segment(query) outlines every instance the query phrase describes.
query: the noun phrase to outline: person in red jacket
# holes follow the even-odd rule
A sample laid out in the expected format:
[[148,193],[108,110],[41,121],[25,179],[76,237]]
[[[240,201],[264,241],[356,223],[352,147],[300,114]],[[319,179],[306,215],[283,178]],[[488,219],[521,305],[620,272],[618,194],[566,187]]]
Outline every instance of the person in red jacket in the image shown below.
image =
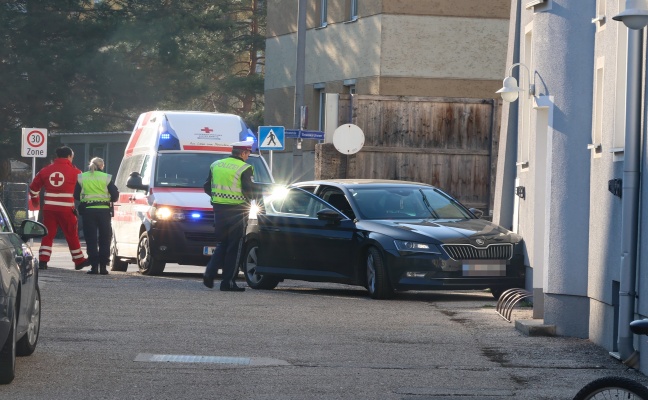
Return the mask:
[[82,251],[78,233],[78,222],[73,195],[80,170],[72,164],[74,154],[71,148],[64,146],[56,149],[56,159],[49,165],[40,170],[33,180],[29,187],[32,206],[37,209],[39,204],[39,197],[41,189],[45,190],[43,208],[43,222],[49,232],[42,239],[39,251],[39,269],[46,269],[51,256],[53,240],[60,226],[67,242],[76,271],[90,265]]

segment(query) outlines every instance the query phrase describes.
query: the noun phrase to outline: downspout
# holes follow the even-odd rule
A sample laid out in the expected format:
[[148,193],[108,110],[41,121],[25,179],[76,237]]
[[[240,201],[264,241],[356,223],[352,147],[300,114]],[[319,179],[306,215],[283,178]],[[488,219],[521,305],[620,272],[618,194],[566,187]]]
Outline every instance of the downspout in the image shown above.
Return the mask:
[[633,336],[629,326],[635,315],[635,296],[638,236],[639,177],[640,160],[641,156],[640,149],[641,125],[641,102],[643,42],[643,29],[628,29],[627,85],[626,106],[626,124],[622,202],[622,234],[621,249],[622,253],[620,273],[618,339],[619,356],[623,363],[633,368],[639,364],[639,353],[634,349]]

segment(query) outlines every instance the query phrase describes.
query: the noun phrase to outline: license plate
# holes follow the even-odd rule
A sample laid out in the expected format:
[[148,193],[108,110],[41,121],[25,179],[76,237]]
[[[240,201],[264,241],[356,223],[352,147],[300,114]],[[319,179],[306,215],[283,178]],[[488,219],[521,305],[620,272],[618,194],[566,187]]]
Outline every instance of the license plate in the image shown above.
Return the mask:
[[475,277],[484,276],[506,276],[506,263],[465,263],[462,268],[463,276],[471,276]]
[[203,251],[203,255],[212,255],[214,252],[216,248],[215,246],[204,246]]

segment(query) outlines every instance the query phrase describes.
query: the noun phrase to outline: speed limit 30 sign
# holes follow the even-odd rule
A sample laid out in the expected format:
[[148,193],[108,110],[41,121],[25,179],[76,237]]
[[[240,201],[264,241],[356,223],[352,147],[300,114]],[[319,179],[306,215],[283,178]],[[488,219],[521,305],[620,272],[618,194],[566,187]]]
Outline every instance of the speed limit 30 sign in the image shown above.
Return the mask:
[[47,129],[37,128],[22,128],[22,136],[21,157],[35,157],[42,158],[47,157]]

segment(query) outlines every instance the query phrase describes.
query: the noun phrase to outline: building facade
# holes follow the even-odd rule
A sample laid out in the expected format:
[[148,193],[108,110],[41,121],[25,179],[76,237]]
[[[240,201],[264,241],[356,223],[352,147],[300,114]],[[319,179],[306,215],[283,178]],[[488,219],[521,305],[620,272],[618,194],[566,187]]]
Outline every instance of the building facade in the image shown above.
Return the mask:
[[[629,359],[635,350],[648,351],[644,340],[633,337],[627,326],[628,322],[648,315],[648,278],[642,273],[648,266],[642,251],[648,244],[647,225],[646,177],[638,172],[646,167],[645,136],[646,116],[640,105],[646,100],[644,31],[631,30],[611,18],[625,10],[625,0],[512,0],[507,67],[522,63],[511,71],[520,83],[519,99],[503,106],[494,220],[520,233],[525,239],[529,281],[526,288],[533,291],[534,316],[555,327],[557,334],[590,339],[630,365],[637,362]],[[634,366],[648,372],[648,356]]]
[[[303,102],[309,109],[307,129],[326,131],[329,136],[336,126],[326,126],[326,94],[349,94],[395,96],[413,96],[491,99],[498,97],[494,93],[499,87],[507,51],[510,5],[508,0],[433,0],[306,0],[304,75]],[[298,126],[295,109],[295,90],[297,70],[298,24],[298,2],[291,0],[268,0],[265,78],[265,124],[294,128]],[[285,152],[274,154],[274,173],[276,181],[283,182],[313,178],[314,141],[304,140],[298,150],[296,141],[287,140]],[[293,161],[299,157],[299,166]]]

